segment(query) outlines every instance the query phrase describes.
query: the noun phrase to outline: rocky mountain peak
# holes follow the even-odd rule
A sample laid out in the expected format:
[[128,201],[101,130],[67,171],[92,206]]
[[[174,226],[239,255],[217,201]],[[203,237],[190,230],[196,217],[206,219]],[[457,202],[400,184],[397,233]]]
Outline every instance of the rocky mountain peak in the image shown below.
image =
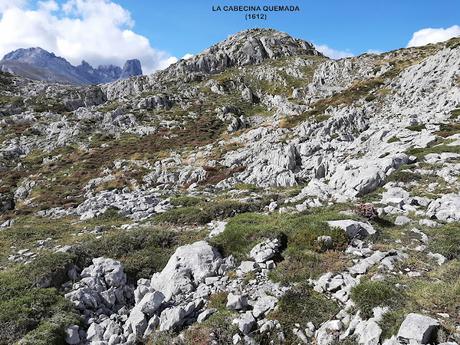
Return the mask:
[[16,50],[9,53],[4,56],[2,61],[20,61],[20,62],[33,64],[37,66],[46,66],[53,62],[55,63],[66,64],[70,65],[64,58],[58,57],[53,53],[51,53],[39,47],[33,47],[29,48],[21,48]]
[[121,72],[119,79],[124,79],[128,78],[132,76],[138,76],[143,74],[141,64],[139,60],[137,59],[132,59],[126,61]]
[[261,63],[267,59],[278,59],[293,56],[322,56],[322,54],[316,50],[312,44],[306,41],[294,38],[288,34],[272,29],[249,29],[230,36],[225,40],[216,44],[205,50],[200,54],[188,60],[182,60],[178,63],[170,67],[169,73],[184,75],[182,74],[199,73],[214,74],[222,71],[227,68],[235,66],[243,66]]

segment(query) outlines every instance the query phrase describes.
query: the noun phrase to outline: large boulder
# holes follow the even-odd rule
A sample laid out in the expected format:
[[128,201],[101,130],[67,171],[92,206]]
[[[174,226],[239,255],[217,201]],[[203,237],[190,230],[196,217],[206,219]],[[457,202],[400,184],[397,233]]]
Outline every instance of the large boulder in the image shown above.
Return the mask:
[[434,218],[444,221],[449,222],[460,221],[460,194],[448,194],[443,196],[440,198],[435,200],[429,204],[427,211],[427,216]]
[[72,286],[72,290],[65,295],[77,308],[82,311],[95,313],[97,311],[103,311],[107,314],[111,314],[132,301],[133,297],[133,288],[126,284],[126,276],[122,264],[118,261],[107,258],[100,257],[93,259],[92,265],[82,270],[80,275],[81,279]]
[[213,276],[217,274],[222,261],[220,253],[214,248],[204,241],[200,241],[177,248],[176,252],[172,255],[164,269],[159,273],[154,274],[151,280],[151,286],[154,290],[162,292],[168,301],[172,297],[178,294],[187,293],[194,291],[198,285],[204,281],[206,277]]
[[364,158],[350,161],[345,164],[339,165],[336,171],[330,178],[329,185],[341,194],[341,199],[348,199],[365,195],[373,191],[384,184],[388,172],[392,169],[396,169],[409,161],[408,155],[402,153],[386,157],[382,159],[368,159]]
[[418,343],[425,344],[431,343],[432,339],[435,334],[435,332],[439,326],[439,322],[435,319],[424,315],[413,313],[409,313],[401,325],[397,335],[397,339],[401,342],[408,343],[414,341]]
[[279,239],[274,239],[272,240],[267,240],[254,246],[250,252],[250,257],[254,259],[258,263],[262,263],[273,258],[277,253],[280,249],[281,243]]

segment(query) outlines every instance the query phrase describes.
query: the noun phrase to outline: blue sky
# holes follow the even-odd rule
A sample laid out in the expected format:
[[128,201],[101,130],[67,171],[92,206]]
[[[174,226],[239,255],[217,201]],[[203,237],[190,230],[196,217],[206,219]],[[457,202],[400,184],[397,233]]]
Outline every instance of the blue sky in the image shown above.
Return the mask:
[[[386,51],[406,46],[414,32],[427,27],[439,28],[460,24],[460,0],[343,0],[278,0],[274,1],[246,0],[231,1],[227,0],[174,0],[162,1],[120,0],[119,4],[130,10],[135,21],[135,31],[148,37],[154,46],[167,51],[176,56],[181,56],[188,52],[197,53],[210,45],[223,39],[230,34],[247,28],[258,27],[271,27],[318,44],[325,44],[332,48],[357,54],[370,50]],[[213,14],[210,10],[211,6],[219,4],[298,4],[302,11],[297,14],[274,14],[266,21],[245,21],[239,13]]]
[[[460,0],[273,0],[68,0],[0,0],[0,57],[15,49],[38,46],[65,58],[76,66],[84,59],[94,66],[109,64],[121,65],[128,59],[137,58],[141,60],[144,72],[149,73],[166,67],[187,54],[195,54],[241,30],[256,27],[271,27],[314,43],[320,51],[334,59],[371,51],[382,52],[403,47],[437,42],[460,35]],[[212,5],[299,5],[302,11],[293,13],[270,13],[267,21],[245,21],[243,13],[213,12]]]

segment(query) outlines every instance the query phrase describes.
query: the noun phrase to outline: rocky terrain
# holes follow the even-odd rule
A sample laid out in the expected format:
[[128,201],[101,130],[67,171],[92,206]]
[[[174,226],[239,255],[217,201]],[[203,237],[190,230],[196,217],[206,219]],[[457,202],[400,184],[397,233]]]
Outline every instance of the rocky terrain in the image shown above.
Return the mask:
[[0,344],[304,344],[333,345],[459,344],[460,333],[460,38],[437,44],[336,60],[322,56],[310,43],[273,30],[259,29],[240,32],[188,60],[182,60],[163,71],[96,86],[64,86],[0,73]]
[[5,55],[0,62],[0,71],[36,80],[67,84],[81,85],[105,83],[112,82],[121,79],[142,75],[142,70],[140,61],[136,59],[128,60],[122,68],[112,65],[104,65],[94,68],[84,60],[79,66],[73,66],[65,59],[38,47],[34,48],[19,49]]

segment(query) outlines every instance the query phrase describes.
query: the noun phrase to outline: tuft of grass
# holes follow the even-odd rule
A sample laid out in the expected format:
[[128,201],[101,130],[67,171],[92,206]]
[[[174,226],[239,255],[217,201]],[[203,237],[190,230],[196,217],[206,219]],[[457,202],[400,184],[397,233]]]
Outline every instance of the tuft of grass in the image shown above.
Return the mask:
[[184,344],[233,344],[232,336],[238,332],[236,325],[232,324],[232,319],[236,317],[233,313],[227,310],[219,310],[202,323],[200,324],[195,324],[185,331],[184,338]]
[[456,119],[460,118],[460,108],[457,108],[451,111],[451,115],[450,118],[452,119]]
[[443,144],[439,144],[441,145],[432,146],[424,148],[414,148],[410,149],[406,152],[407,154],[416,156],[419,159],[423,158],[426,155],[432,153],[437,153],[439,154],[444,152],[453,153],[460,153],[460,146],[450,146]]
[[405,311],[401,309],[395,309],[397,310],[392,310],[384,314],[383,318],[379,324],[382,330],[381,339],[388,339],[397,334],[401,325],[404,320],[406,315],[407,315]]
[[372,317],[373,313],[372,311],[374,307],[381,306],[396,307],[404,300],[404,296],[403,292],[396,288],[392,282],[388,281],[375,281],[365,280],[351,290],[351,299],[355,302],[356,306],[362,313],[363,317],[368,318]]
[[309,278],[316,278],[326,272],[330,272],[334,273],[343,271],[347,266],[348,260],[346,256],[341,252],[337,250],[330,250],[323,253],[319,253],[313,250],[306,249],[302,249],[299,247],[289,247],[284,253],[283,251],[284,260],[278,263],[276,269],[270,272],[269,276],[271,280],[287,285],[293,283],[300,283]]
[[447,224],[442,227],[430,230],[429,233],[430,237],[429,248],[432,252],[439,253],[443,255],[450,260],[456,259],[460,259],[460,231],[458,225],[454,224]]

